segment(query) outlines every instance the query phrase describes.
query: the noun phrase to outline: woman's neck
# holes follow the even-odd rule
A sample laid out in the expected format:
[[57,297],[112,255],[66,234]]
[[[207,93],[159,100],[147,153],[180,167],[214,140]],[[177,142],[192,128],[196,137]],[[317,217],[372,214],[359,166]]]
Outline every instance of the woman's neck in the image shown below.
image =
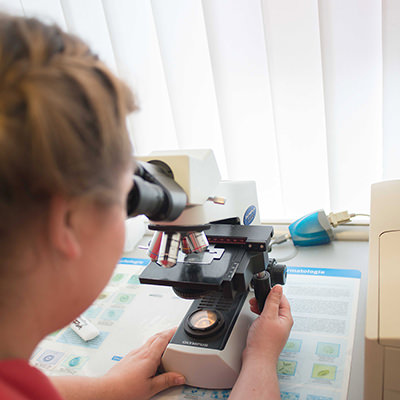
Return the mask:
[[15,358],[29,359],[34,349],[47,333],[45,328],[41,322],[40,311],[38,313],[38,305],[29,292],[23,290],[23,283],[18,289],[17,293],[9,287],[6,289],[4,285],[0,284],[0,343],[0,360]]
[[[17,325],[18,321],[13,321],[9,318],[0,318],[0,325],[2,328],[0,334],[0,360],[15,358],[22,358],[28,361],[33,351],[42,338],[43,337],[25,324]],[[7,328],[11,323],[14,328]]]

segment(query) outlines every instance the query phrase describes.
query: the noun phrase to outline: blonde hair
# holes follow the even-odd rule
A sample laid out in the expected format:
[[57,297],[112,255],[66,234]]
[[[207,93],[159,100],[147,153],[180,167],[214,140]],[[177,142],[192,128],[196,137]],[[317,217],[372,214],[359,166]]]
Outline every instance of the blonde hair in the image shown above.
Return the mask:
[[[132,150],[126,127],[126,115],[135,109],[132,93],[125,84],[113,75],[84,42],[72,35],[67,34],[55,25],[46,25],[36,19],[28,19],[0,14],[0,244],[5,240],[21,221],[21,217],[28,219],[40,210],[44,211],[48,200],[55,194],[70,196],[88,196],[105,205],[112,202],[119,174],[132,166]],[[2,243],[0,252],[5,248]]]

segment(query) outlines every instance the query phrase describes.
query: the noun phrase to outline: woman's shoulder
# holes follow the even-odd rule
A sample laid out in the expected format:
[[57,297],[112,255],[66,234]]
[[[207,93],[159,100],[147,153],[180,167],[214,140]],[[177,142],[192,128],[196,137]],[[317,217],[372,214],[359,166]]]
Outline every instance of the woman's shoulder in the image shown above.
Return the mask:
[[30,365],[26,360],[18,359],[10,359],[8,360],[0,360],[0,399],[9,400],[31,400],[35,399],[52,400],[61,400],[61,397],[50,381],[49,378],[36,368]]

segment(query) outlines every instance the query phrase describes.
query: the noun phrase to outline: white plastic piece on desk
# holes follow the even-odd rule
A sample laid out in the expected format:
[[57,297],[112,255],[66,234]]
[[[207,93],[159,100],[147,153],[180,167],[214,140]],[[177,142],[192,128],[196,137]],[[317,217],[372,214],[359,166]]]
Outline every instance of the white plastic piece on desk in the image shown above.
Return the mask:
[[70,325],[71,329],[79,336],[84,340],[87,341],[91,340],[98,336],[100,332],[99,331],[96,326],[84,317],[80,316],[71,322]]
[[368,241],[369,239],[369,230],[365,229],[363,230],[353,230],[339,231],[334,233],[335,237],[335,240],[350,241]]
[[145,216],[140,215],[136,217],[127,219],[125,222],[125,226],[126,232],[125,236],[124,253],[128,252],[133,251],[135,247],[143,237],[146,231],[148,220]]

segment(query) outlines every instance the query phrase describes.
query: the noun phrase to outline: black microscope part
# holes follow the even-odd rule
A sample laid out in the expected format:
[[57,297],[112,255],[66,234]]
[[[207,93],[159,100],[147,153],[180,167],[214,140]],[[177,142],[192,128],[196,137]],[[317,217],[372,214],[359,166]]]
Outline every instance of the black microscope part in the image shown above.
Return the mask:
[[127,213],[130,218],[139,215],[146,215],[151,221],[173,221],[178,218],[186,206],[187,202],[187,195],[180,185],[177,184],[167,169],[169,167],[160,162],[153,161],[149,162],[143,162],[137,161],[137,167],[133,176],[133,186],[128,195],[127,204]]
[[[272,227],[268,226],[212,225],[205,231],[208,241],[217,248],[225,249],[221,259],[214,259],[211,265],[203,265],[193,262],[179,262],[172,268],[166,270],[155,262],[151,262],[142,273],[139,278],[141,283],[168,286],[174,287],[177,293],[182,292],[184,298],[197,298],[201,292],[220,291],[226,298],[233,298],[237,293],[247,292],[254,274],[264,271],[268,260],[267,247],[273,233]],[[194,295],[190,296],[192,290]]]
[[285,285],[287,277],[287,269],[286,265],[280,264],[278,264],[276,260],[272,258],[268,261],[267,271],[270,273],[271,277],[271,283],[273,287],[276,284]]
[[[148,265],[139,277],[141,283],[171,286],[178,295],[184,298],[195,298],[185,317],[170,343],[206,348],[223,350],[229,338],[238,317],[247,298],[249,288],[252,283],[261,311],[271,287],[276,284],[284,284],[286,280],[286,267],[268,259],[268,246],[273,233],[272,226],[252,226],[217,224],[211,224],[209,229],[205,231],[208,241],[217,249],[223,249],[222,256],[212,260],[211,264],[202,264],[194,262],[187,262],[191,259],[187,256],[184,261],[178,261],[173,268],[165,269],[153,261]],[[207,310],[219,314],[218,322],[209,329],[194,329],[190,324],[190,318],[199,310]],[[260,279],[256,276],[265,276],[265,279]]]
[[260,313],[262,312],[265,304],[266,299],[271,290],[272,286],[271,281],[271,277],[270,273],[266,271],[262,277],[257,277],[257,276],[253,278],[253,284],[255,295]]

